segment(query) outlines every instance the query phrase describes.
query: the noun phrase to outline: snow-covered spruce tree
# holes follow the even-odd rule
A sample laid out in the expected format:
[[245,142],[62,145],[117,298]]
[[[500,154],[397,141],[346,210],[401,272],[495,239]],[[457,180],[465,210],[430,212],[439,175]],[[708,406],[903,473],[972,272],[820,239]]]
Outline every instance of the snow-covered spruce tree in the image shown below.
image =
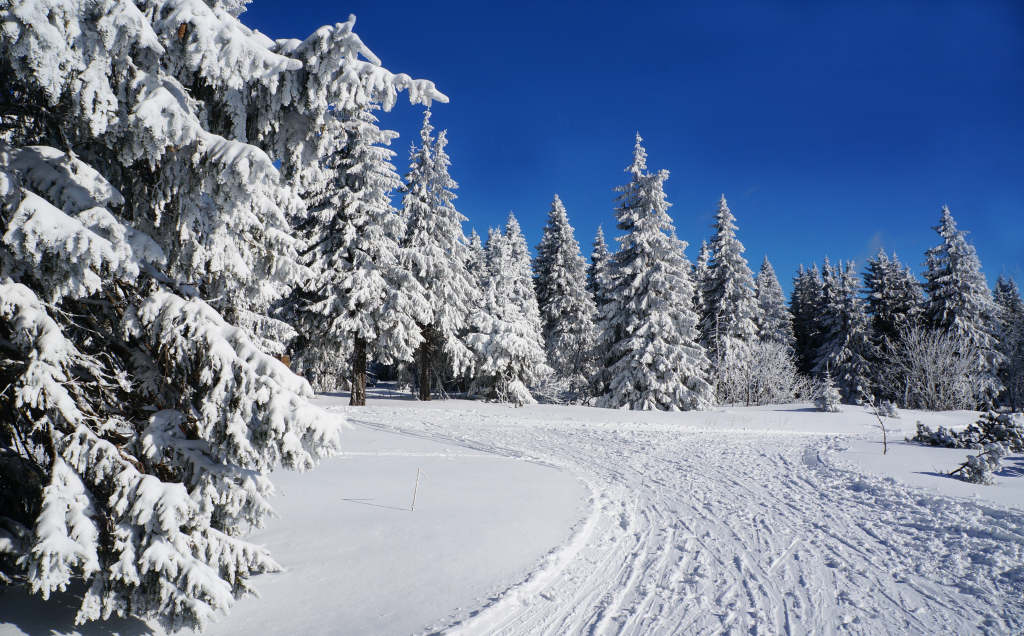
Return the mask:
[[798,367],[801,373],[810,374],[814,366],[816,353],[820,340],[816,318],[819,314],[822,306],[822,294],[823,282],[820,271],[815,263],[810,270],[805,270],[802,263],[799,267],[797,276],[793,279],[793,289],[790,302],[790,308],[793,318],[794,346]]
[[469,248],[469,255],[466,265],[467,269],[474,278],[477,284],[477,288],[481,291],[481,300],[483,290],[485,290],[489,282],[490,278],[485,250],[480,235],[472,228],[470,235],[467,239],[467,243]]
[[423,339],[416,356],[420,400],[430,401],[433,376],[444,378],[446,373],[458,375],[471,367],[475,358],[460,336],[467,326],[468,316],[481,304],[475,277],[466,268],[472,254],[460,224],[467,219],[453,206],[457,184],[448,174],[449,159],[444,150],[447,143],[445,130],[435,139],[431,136],[430,114],[427,110],[421,132],[421,147],[412,149],[410,170],[406,177],[403,213],[408,219],[408,227],[404,243],[403,266],[410,270],[425,292],[429,310],[426,320],[420,325]]
[[706,315],[707,309],[703,289],[708,277],[708,268],[710,253],[708,245],[706,240],[702,240],[702,244],[697,256],[696,260],[691,269],[694,286],[693,308],[702,323]]
[[587,272],[587,290],[593,297],[596,309],[600,309],[606,301],[605,293],[606,273],[609,261],[612,255],[606,243],[603,231],[603,227],[599,225],[595,238]]
[[886,351],[890,343],[895,342],[901,333],[915,326],[919,323],[924,301],[923,291],[919,282],[909,267],[903,267],[894,253],[891,260],[881,248],[876,256],[868,259],[864,276],[865,295],[868,311],[872,318],[872,325],[879,340],[879,348]]
[[319,391],[333,390],[347,374],[352,405],[365,405],[366,366],[368,358],[386,364],[411,360],[422,339],[418,325],[426,322],[429,314],[423,288],[407,268],[410,259],[404,257],[405,222],[391,203],[390,194],[402,184],[390,160],[394,153],[385,148],[398,134],[378,129],[370,106],[354,111],[335,111],[339,120],[331,130],[337,135],[336,144],[324,163],[323,180],[305,191],[309,215],[295,230],[306,246],[303,262],[313,274],[294,290],[278,312],[301,334],[293,347],[295,363]]
[[528,388],[552,371],[545,363],[545,352],[536,297],[533,289],[529,255],[523,235],[514,216],[510,214],[504,235],[495,230],[490,231],[486,251],[489,278],[482,307],[472,317],[468,345],[475,352],[476,360],[470,391],[490,400],[521,405],[536,402]]
[[742,255],[744,248],[735,235],[737,227],[734,223],[735,219],[728,207],[724,195],[720,199],[716,215],[715,232],[709,245],[709,259],[707,275],[702,287],[705,309],[701,330],[708,356],[713,364],[724,357],[726,348],[753,341],[757,336],[757,326],[758,310],[753,275]]
[[1020,411],[1024,405],[1024,307],[1017,284],[1013,279],[999,275],[993,296],[999,311],[1001,329],[1000,352],[1003,357],[999,372],[1004,388],[1001,400],[1014,411]]
[[548,363],[557,374],[565,378],[575,377],[587,384],[593,372],[592,356],[596,337],[596,308],[593,298],[585,288],[586,262],[582,256],[564,207],[559,198],[555,194],[534,263],[537,302],[539,307]]
[[966,241],[965,232],[959,230],[948,208],[943,206],[940,225],[933,228],[942,238],[942,244],[927,251],[924,289],[927,297],[923,319],[933,328],[951,333],[955,339],[970,342],[979,353],[977,364],[984,373],[984,384],[978,397],[981,403],[993,403],[1001,388],[997,373],[1001,357],[998,350],[999,311],[993,300],[974,247]]
[[702,343],[713,366],[714,383],[718,391],[718,400],[732,402],[736,398],[722,392],[730,383],[720,381],[726,376],[745,372],[731,367],[745,364],[748,345],[757,340],[757,322],[759,309],[755,295],[753,275],[742,255],[744,248],[735,235],[735,219],[728,207],[724,195],[720,199],[716,215],[715,232],[709,244],[709,260],[705,279],[702,286],[703,312],[701,325]]
[[[78,621],[120,615],[159,620],[167,629],[200,628],[250,590],[249,576],[278,568],[266,551],[241,539],[242,532],[262,526],[274,488],[265,475],[277,465],[305,470],[338,448],[341,421],[307,404],[310,386],[264,352],[274,347],[275,325],[262,311],[305,271],[294,259],[299,245],[288,236],[287,218],[304,214],[302,202],[274,169],[274,158],[292,175],[319,164],[317,142],[324,113],[379,99],[388,108],[403,86],[415,103],[444,98],[430,84],[387,73],[351,30],[353,21],[321,29],[308,40],[275,43],[241,25],[234,11],[197,1],[77,4],[34,0],[4,4],[0,41],[0,201],[3,248],[0,252],[0,330],[3,340],[0,482],[7,493],[0,502],[5,535],[4,578],[24,581],[45,598],[78,576],[88,582]],[[204,296],[244,328],[229,324]]]
[[611,257],[607,273],[608,303],[600,308],[598,351],[603,369],[598,375],[598,406],[639,410],[700,410],[710,408],[715,398],[707,379],[708,361],[698,340],[697,317],[692,307],[693,289],[689,265],[683,256],[684,243],[676,239],[663,188],[668,172],[649,173],[646,169],[646,154],[637,135],[633,163],[625,170],[632,174],[630,183],[617,189],[620,193],[616,210],[617,228],[628,233],[618,239],[622,248]]
[[757,318],[758,334],[762,342],[777,342],[791,348],[794,346],[793,321],[780,284],[776,275],[766,255],[755,281],[757,302],[759,307]]
[[838,413],[844,410],[839,406],[841,401],[841,393],[836,387],[830,373],[826,371],[815,382],[815,387],[813,393],[813,401],[818,411]]
[[860,281],[855,271],[853,261],[843,265],[842,261],[835,267],[831,266],[826,258],[823,272],[822,307],[817,320],[820,343],[817,350],[813,372],[819,377],[827,372],[835,377],[835,381],[845,404],[857,404],[866,399],[870,400],[874,375],[872,364],[878,357],[870,324],[860,292]]

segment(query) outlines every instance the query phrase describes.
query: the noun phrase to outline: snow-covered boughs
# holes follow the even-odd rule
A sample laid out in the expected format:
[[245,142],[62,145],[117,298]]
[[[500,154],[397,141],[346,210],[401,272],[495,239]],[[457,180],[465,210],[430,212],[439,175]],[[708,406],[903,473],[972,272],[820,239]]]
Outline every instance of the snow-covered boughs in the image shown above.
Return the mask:
[[798,367],[801,373],[810,374],[814,366],[816,353],[820,338],[817,322],[817,317],[821,308],[823,282],[820,271],[815,263],[810,270],[805,270],[801,263],[797,275],[793,280],[793,284],[790,302],[790,310],[793,320],[794,344]]
[[739,348],[755,339],[758,332],[757,324],[759,311],[753,275],[742,255],[744,248],[735,235],[737,226],[723,194],[720,200],[716,214],[715,232],[709,245],[709,260],[701,291],[703,310],[701,327],[704,342],[709,358],[716,367],[724,358],[727,350]]
[[926,252],[925,291],[928,297],[923,317],[931,327],[950,333],[955,340],[969,344],[977,356],[975,362],[981,372],[980,378],[983,384],[977,396],[983,401],[991,404],[1002,388],[996,373],[1002,358],[998,350],[999,310],[993,300],[974,247],[965,238],[965,232],[959,230],[948,208],[944,206],[939,226],[934,228],[944,242]]
[[596,338],[595,327],[596,307],[592,296],[583,285],[587,267],[561,201],[555,194],[534,263],[537,295],[548,362],[558,375],[579,378],[581,387],[588,382],[593,372],[592,353]]
[[823,283],[816,323],[818,341],[813,372],[819,376],[827,371],[835,376],[837,385],[845,404],[858,404],[865,400],[870,401],[872,386],[872,364],[877,355],[869,320],[860,293],[860,283],[852,262],[832,267],[826,257],[823,272]]
[[758,306],[757,323],[759,339],[764,342],[776,342],[792,348],[794,342],[792,316],[786,304],[786,300],[777,277],[766,255],[755,280],[756,294]]
[[468,344],[475,354],[476,362],[470,391],[491,400],[522,405],[536,402],[528,388],[552,372],[547,365],[539,311],[530,270],[530,260],[524,236],[515,217],[510,214],[504,234],[491,230],[486,248],[487,270],[489,274],[482,307],[472,316]]
[[422,339],[417,323],[426,323],[428,312],[423,288],[408,269],[403,246],[406,223],[391,204],[390,193],[402,185],[389,159],[395,154],[385,147],[397,134],[379,129],[369,107],[353,112],[337,114],[340,120],[334,130],[338,135],[330,156],[324,161],[326,179],[306,192],[309,216],[295,228],[307,248],[303,261],[313,274],[296,289],[277,312],[301,334],[293,346],[295,362],[319,391],[335,390],[343,379],[350,379],[353,405],[365,404],[366,357],[385,364],[411,360]]
[[999,350],[1003,357],[999,371],[999,376],[1004,387],[1003,400],[1012,410],[1017,411],[1024,409],[1024,306],[1017,283],[1013,279],[999,275],[993,296],[1000,313],[1001,340]]
[[833,381],[830,373],[826,371],[815,382],[812,394],[813,401],[818,411],[838,413],[844,410],[839,406],[841,401],[841,394]]
[[897,341],[901,332],[919,325],[924,301],[923,291],[919,282],[909,267],[903,267],[894,253],[891,260],[881,248],[876,256],[868,259],[864,276],[866,308],[872,317],[872,325],[882,350],[888,349],[889,343]]
[[474,276],[466,269],[472,255],[461,225],[466,219],[454,206],[456,183],[448,174],[449,159],[444,150],[447,143],[446,132],[442,131],[434,141],[429,110],[424,117],[420,149],[413,148],[409,173],[405,177],[406,182],[402,213],[409,223],[403,245],[402,266],[411,272],[424,291],[429,310],[421,326],[423,339],[416,356],[420,400],[430,400],[433,380],[459,374],[472,367],[474,356],[460,337],[471,313],[480,303],[480,294]]
[[631,173],[631,182],[618,188],[617,227],[628,233],[617,239],[622,245],[608,263],[606,292],[608,301],[600,310],[598,350],[603,369],[598,375],[598,406],[639,410],[700,410],[710,408],[714,399],[707,377],[708,361],[698,340],[697,316],[692,307],[694,288],[690,276],[690,265],[683,257],[685,243],[676,239],[663,188],[668,172],[649,173],[646,167],[646,154],[637,135],[633,163],[625,170]]
[[[273,41],[238,22],[245,2],[186,0],[74,3],[58,0],[15,0],[0,7],[0,87],[0,276],[0,484],[0,568],[4,582],[22,580],[41,594],[62,588],[69,576],[88,579],[79,621],[118,615],[157,619],[168,629],[200,628],[249,589],[250,575],[279,568],[264,550],[240,538],[272,512],[267,472],[279,465],[304,470],[338,449],[341,420],[307,404],[312,389],[268,353],[281,353],[294,332],[266,310],[315,271],[299,258],[319,245],[291,236],[291,222],[307,217],[304,197],[312,200],[333,168],[326,150],[342,152],[347,189],[339,199],[357,231],[344,235],[355,280],[343,283],[356,334],[399,359],[418,345],[416,281],[399,267],[404,224],[386,198],[396,181],[370,112],[376,102],[389,109],[401,89],[416,103],[447,100],[430,83],[388,72],[352,31],[354,20],[319,30],[307,40]],[[437,164],[445,164],[440,139]]]
[[606,274],[611,254],[606,243],[603,231],[603,226],[599,225],[594,241],[587,273],[587,290],[593,297],[596,309],[600,309],[606,303],[605,290],[607,283]]

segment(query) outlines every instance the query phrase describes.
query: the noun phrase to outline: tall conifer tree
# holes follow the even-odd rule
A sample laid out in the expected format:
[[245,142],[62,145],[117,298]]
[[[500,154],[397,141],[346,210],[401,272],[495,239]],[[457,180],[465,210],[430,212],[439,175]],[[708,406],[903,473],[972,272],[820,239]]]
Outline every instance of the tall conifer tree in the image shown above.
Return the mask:
[[617,227],[628,233],[619,238],[622,247],[609,261],[608,286],[609,302],[601,308],[601,333],[598,341],[605,369],[600,373],[602,394],[598,406],[633,409],[694,410],[709,408],[713,402],[712,390],[706,379],[708,362],[698,341],[697,317],[692,308],[693,289],[689,265],[682,256],[684,244],[676,240],[663,188],[668,171],[646,172],[646,154],[637,135],[633,163],[625,170],[631,173],[631,183],[616,189],[621,193],[616,211]]
[[496,230],[490,230],[486,251],[489,278],[480,310],[473,315],[468,343],[477,358],[470,390],[492,400],[528,404],[535,401],[527,388],[551,372],[545,361],[544,341],[541,334],[540,315],[534,290],[528,250],[517,220],[511,213],[503,235]]
[[794,342],[792,316],[786,304],[786,300],[777,277],[766,255],[755,281],[756,291],[756,296],[759,308],[757,324],[759,336],[762,341],[773,341],[793,348]]
[[864,280],[867,306],[867,310],[871,315],[873,328],[879,340],[879,345],[882,350],[888,349],[888,343],[894,343],[898,341],[902,332],[919,324],[923,308],[924,297],[921,285],[909,267],[903,267],[894,253],[891,260],[881,248],[876,256],[868,259]]
[[420,326],[424,338],[416,357],[419,376],[419,400],[430,401],[433,376],[445,373],[460,374],[473,363],[473,355],[460,338],[460,333],[466,328],[469,314],[480,302],[476,282],[465,266],[472,255],[461,225],[467,219],[456,210],[452,202],[457,185],[448,174],[449,160],[444,150],[447,143],[445,130],[435,140],[431,135],[430,114],[427,110],[421,132],[421,147],[412,151],[410,171],[407,175],[403,205],[404,213],[409,220],[405,243],[404,262],[424,289],[429,309],[428,316]]
[[972,343],[979,352],[978,365],[984,376],[979,400],[992,405],[1001,388],[997,373],[1001,357],[998,348],[999,317],[974,247],[966,241],[965,232],[959,230],[948,208],[943,206],[940,225],[933,228],[942,238],[942,243],[926,252],[925,291],[927,295],[924,318],[934,328],[948,332],[958,338]]
[[324,173],[328,176],[321,187],[311,192],[308,219],[296,229],[308,247],[304,262],[314,274],[295,290],[279,313],[301,333],[294,362],[320,390],[332,390],[342,373],[350,373],[351,405],[365,405],[366,368],[368,357],[386,364],[411,360],[422,339],[417,323],[423,323],[429,314],[423,288],[408,269],[400,242],[405,234],[405,223],[391,204],[390,193],[402,185],[390,159],[395,153],[383,147],[398,135],[378,128],[369,108],[343,114],[336,129],[338,136],[333,153],[327,159]]
[[587,271],[587,290],[595,300],[595,307],[599,309],[606,301],[606,295],[604,286],[606,283],[605,278],[609,260],[611,255],[605,240],[602,226],[599,225],[594,242],[589,265]]
[[562,377],[581,375],[589,377],[593,349],[596,337],[595,323],[596,309],[593,298],[585,288],[586,262],[582,256],[564,207],[559,198],[555,195],[534,263],[536,278],[537,299],[541,315],[543,337],[545,341],[548,363]]
[[757,335],[756,321],[758,312],[753,275],[742,255],[744,248],[735,235],[737,226],[723,194],[716,214],[715,233],[709,245],[709,260],[707,276],[702,287],[703,300],[706,307],[701,327],[708,356],[714,364],[723,359],[728,349],[753,340]]
[[826,258],[824,267],[821,308],[817,315],[817,323],[820,336],[813,372],[820,377],[829,374],[833,377],[845,403],[856,404],[870,397],[872,389],[872,361],[878,357],[873,335],[863,301],[860,295],[860,281],[851,262],[844,266],[841,260],[836,267],[831,267]]

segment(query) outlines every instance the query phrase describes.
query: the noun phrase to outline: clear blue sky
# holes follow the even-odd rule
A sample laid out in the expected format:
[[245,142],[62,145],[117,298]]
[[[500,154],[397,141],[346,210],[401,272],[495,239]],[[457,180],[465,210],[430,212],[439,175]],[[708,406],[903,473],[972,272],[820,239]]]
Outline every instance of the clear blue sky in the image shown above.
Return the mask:
[[[434,106],[433,124],[449,131],[452,176],[460,183],[456,205],[482,235],[514,210],[531,245],[537,245],[553,194],[561,196],[586,256],[599,222],[614,237],[613,188],[624,182],[637,130],[645,139],[649,167],[672,172],[666,188],[677,230],[692,260],[709,227],[720,194],[726,194],[753,270],[767,253],[786,289],[798,263],[855,258],[859,266],[881,246],[920,271],[924,250],[935,243],[941,205],[947,205],[976,247],[991,286],[1000,272],[1019,276],[1024,264],[1024,2],[940,1],[627,3],[254,1],[240,19],[274,38],[305,37],[319,26],[357,16],[356,31],[388,69],[433,81],[452,101]],[[405,174],[409,145],[417,136],[423,110],[404,102],[381,118],[382,126],[398,131],[396,166]]]

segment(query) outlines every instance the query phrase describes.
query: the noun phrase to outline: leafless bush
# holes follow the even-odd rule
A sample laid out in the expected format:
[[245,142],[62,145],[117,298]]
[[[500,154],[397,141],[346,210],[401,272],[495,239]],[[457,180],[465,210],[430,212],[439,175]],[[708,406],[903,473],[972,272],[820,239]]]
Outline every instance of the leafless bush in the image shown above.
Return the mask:
[[799,374],[790,347],[777,342],[767,341],[740,344],[729,348],[718,368],[717,386],[719,403],[754,405],[781,404],[792,403],[797,397],[809,394],[808,380]]
[[969,409],[975,408],[984,383],[984,373],[979,362],[981,358],[979,350],[969,341],[957,339],[951,333],[916,328],[902,330],[898,342],[890,342],[881,370],[881,385],[886,386],[905,408],[935,411]]

